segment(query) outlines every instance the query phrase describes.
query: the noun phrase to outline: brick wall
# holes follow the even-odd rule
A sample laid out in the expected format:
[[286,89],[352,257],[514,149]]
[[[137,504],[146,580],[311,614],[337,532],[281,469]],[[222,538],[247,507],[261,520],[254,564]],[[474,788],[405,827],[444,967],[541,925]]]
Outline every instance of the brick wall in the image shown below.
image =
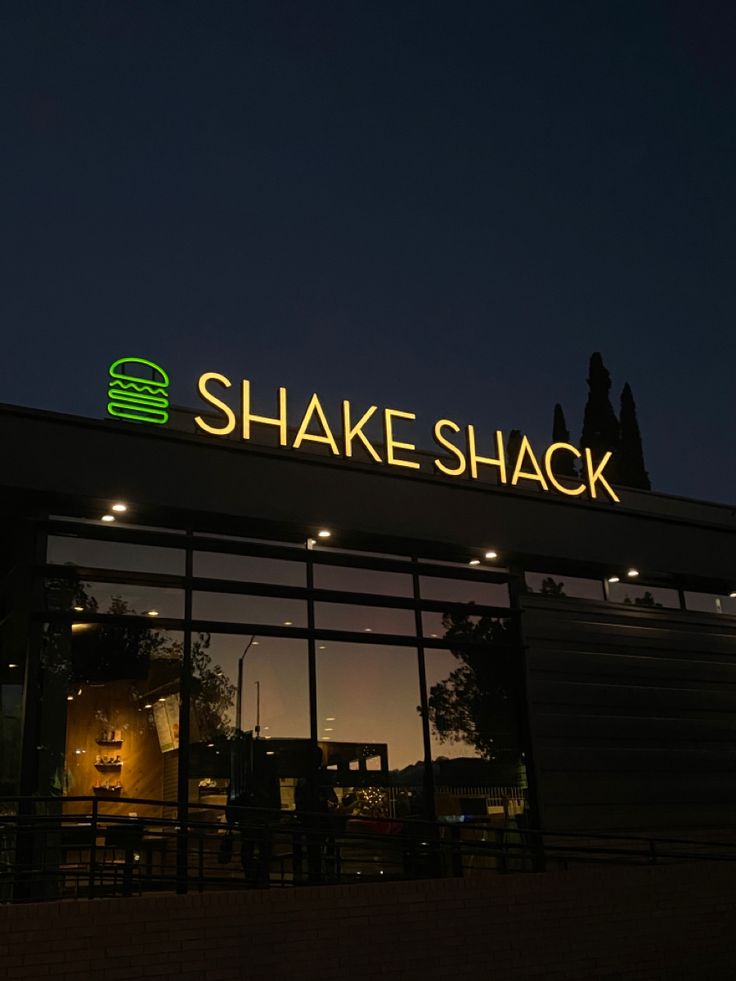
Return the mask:
[[315,981],[394,979],[579,979],[649,981],[656,979],[711,981],[736,978],[736,865],[703,863],[690,865],[591,869],[535,875],[492,875],[474,880],[452,880],[117,899],[0,907],[0,978],[76,981],[130,981],[150,978],[159,981],[229,981],[236,979]]

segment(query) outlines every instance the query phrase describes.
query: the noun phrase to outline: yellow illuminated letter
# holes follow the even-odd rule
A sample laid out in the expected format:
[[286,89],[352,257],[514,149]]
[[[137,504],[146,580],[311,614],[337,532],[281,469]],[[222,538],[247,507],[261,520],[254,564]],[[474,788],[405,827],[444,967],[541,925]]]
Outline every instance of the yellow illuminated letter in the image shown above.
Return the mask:
[[577,496],[585,492],[585,484],[581,484],[574,488],[567,487],[559,482],[554,473],[553,468],[553,457],[555,453],[562,450],[572,453],[575,457],[580,458],[581,454],[575,447],[570,444],[562,442],[558,442],[550,445],[546,451],[544,461],[545,469],[550,482],[560,493],[570,496]]
[[413,461],[402,460],[396,457],[394,453],[395,449],[415,451],[415,445],[413,444],[395,441],[393,434],[393,419],[416,420],[416,414],[393,409],[384,409],[384,427],[387,458],[387,464],[415,469],[420,469],[420,463]]
[[446,419],[441,419],[436,422],[434,428],[434,438],[438,445],[448,450],[458,458],[459,462],[457,466],[453,468],[446,466],[439,457],[434,460],[434,464],[437,469],[449,476],[459,476],[465,473],[467,468],[466,458],[462,451],[453,444],[443,435],[442,430],[445,428],[450,429],[456,433],[460,432],[460,427],[453,421]]
[[477,465],[481,464],[498,467],[499,473],[499,481],[504,484],[507,482],[506,463],[503,444],[503,435],[502,431],[496,431],[495,434],[497,458],[486,458],[477,455],[476,448],[475,430],[472,425],[468,425],[467,430],[467,443],[470,468],[472,478],[476,479],[478,476],[478,469]]
[[242,437],[245,441],[251,438],[251,423],[275,426],[279,429],[279,445],[286,446],[288,441],[287,436],[287,395],[286,388],[280,387],[278,391],[279,405],[279,415],[274,418],[255,415],[251,413],[251,389],[249,380],[243,379],[242,384]]
[[[294,441],[293,448],[297,450],[303,441],[309,441],[328,444],[333,454],[339,456],[339,450],[317,395],[315,392],[310,401]],[[307,431],[313,416],[316,416],[323,430],[323,434],[314,434]]]
[[[523,436],[511,482],[512,486],[516,485],[519,479],[526,479],[538,481],[546,492],[549,488],[545,479],[527,436]],[[529,462],[533,468],[533,472],[523,471],[524,457],[528,457]]]
[[596,482],[600,482],[603,486],[614,502],[620,502],[619,498],[615,493],[612,488],[603,475],[603,471],[606,465],[612,456],[611,451],[607,451],[598,466],[595,469],[590,449],[585,448],[585,458],[589,481],[589,490],[592,498],[596,500]]
[[213,372],[209,372],[201,375],[198,381],[198,391],[201,396],[224,413],[228,423],[221,427],[214,427],[210,425],[199,415],[195,417],[195,424],[209,434],[225,436],[233,432],[236,425],[236,416],[232,409],[225,403],[210,393],[207,388],[208,382],[215,381],[227,387],[231,387],[231,382],[226,376]]
[[342,404],[345,454],[348,458],[352,457],[352,442],[354,438],[358,437],[375,461],[381,463],[381,458],[364,433],[362,428],[377,410],[377,405],[371,406],[363,415],[357,423],[351,425],[351,407],[349,401],[344,400]]

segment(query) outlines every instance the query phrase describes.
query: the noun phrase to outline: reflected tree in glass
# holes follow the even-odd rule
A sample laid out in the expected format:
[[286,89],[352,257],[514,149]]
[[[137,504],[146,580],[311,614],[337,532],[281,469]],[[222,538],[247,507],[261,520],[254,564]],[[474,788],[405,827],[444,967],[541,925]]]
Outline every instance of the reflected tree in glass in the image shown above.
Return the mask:
[[498,765],[517,769],[521,763],[522,755],[518,716],[519,702],[519,671],[512,630],[504,621],[496,618],[474,616],[471,610],[461,613],[446,613],[443,617],[444,639],[457,646],[450,647],[457,664],[446,679],[431,686],[428,699],[430,723],[440,742],[463,742],[473,747],[481,758]]

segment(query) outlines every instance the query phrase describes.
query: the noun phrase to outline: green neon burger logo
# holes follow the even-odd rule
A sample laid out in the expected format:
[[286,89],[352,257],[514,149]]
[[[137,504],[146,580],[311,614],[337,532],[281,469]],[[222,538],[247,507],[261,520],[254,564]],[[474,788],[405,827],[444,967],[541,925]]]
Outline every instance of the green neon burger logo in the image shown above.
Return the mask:
[[146,359],[131,357],[116,360],[109,368],[108,404],[107,408],[108,414],[114,417],[146,423],[165,425],[169,419],[168,406],[168,395],[169,377],[161,367]]

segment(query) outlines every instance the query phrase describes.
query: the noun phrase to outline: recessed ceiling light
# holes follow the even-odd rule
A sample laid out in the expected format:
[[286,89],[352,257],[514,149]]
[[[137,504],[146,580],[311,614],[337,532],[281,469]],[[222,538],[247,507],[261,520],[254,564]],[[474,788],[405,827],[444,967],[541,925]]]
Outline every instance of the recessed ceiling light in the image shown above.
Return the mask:
[[498,557],[498,553],[494,550],[490,550],[486,552],[484,557],[489,560],[494,559]]
[[72,695],[68,695],[67,697],[67,701],[72,701],[74,700],[74,696]]
[[325,717],[325,721],[335,721],[335,718],[337,717]]
[[207,744],[207,748],[214,748],[214,743],[211,742]]
[[84,607],[80,605],[75,605],[72,609],[76,612],[82,612],[84,611]]
[[323,730],[326,732],[330,732],[334,731],[334,728],[332,727],[327,727]]
[[324,650],[326,649],[326,645],[319,645],[319,650]]
[[612,584],[620,582],[620,578],[617,576],[610,576],[607,581]]
[[119,513],[123,513],[127,511],[127,504],[120,502],[118,502],[112,505],[112,510]]
[[364,627],[364,632],[372,632],[372,628],[368,627],[366,627],[365,629]]
[[472,559],[469,561],[469,565],[474,566],[476,566],[480,564],[480,560],[478,559]]
[[272,756],[275,755],[275,751],[266,751],[266,755],[268,756]]
[[633,578],[638,576],[639,575],[639,571],[635,568],[631,567],[627,572],[627,576]]
[[319,538],[326,539],[331,537],[331,532],[326,529],[322,529],[317,533]]
[[147,611],[147,615],[151,617],[156,617],[159,615],[159,611],[155,610],[151,610]]
[[293,624],[293,622],[288,620],[283,622],[283,625],[288,626],[294,625]]
[[101,521],[108,523],[113,522],[116,520],[114,515],[110,514],[106,514],[101,517]]
[[736,598],[736,591],[734,591],[729,594],[730,599],[731,598]]
[[159,697],[158,701],[161,702],[165,702],[165,697]]
[[18,664],[14,663],[10,663],[7,665],[9,669],[14,669],[18,667]]
[[148,702],[150,703],[145,703],[144,706],[145,709],[150,709],[153,707],[152,703]]

